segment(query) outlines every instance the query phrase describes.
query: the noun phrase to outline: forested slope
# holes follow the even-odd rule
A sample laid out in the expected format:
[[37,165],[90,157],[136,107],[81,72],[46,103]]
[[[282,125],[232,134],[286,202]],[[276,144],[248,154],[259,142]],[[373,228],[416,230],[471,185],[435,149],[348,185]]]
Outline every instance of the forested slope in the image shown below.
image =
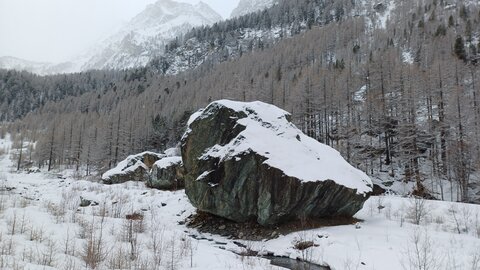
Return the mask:
[[[169,73],[171,67],[180,67],[166,58],[155,62],[150,67],[107,75],[108,84],[99,83],[94,87],[83,87],[73,95],[64,95],[62,100],[45,100],[39,108],[11,126],[12,130],[34,130],[29,137],[39,141],[33,159],[40,164],[68,165],[105,170],[130,153],[146,150],[159,150],[177,143],[189,113],[216,99],[261,100],[277,105],[293,113],[295,123],[308,135],[339,150],[348,161],[365,171],[385,186],[403,187],[406,191],[415,190],[419,195],[427,192],[441,199],[474,201],[479,199],[480,130],[479,85],[480,69],[478,65],[480,13],[478,3],[457,1],[450,4],[446,1],[387,1],[382,4],[348,0],[325,3],[318,1],[290,1],[299,13],[302,9],[314,11],[314,23],[310,23],[309,16],[287,21],[289,32],[297,21],[301,29],[284,39],[271,33],[283,28],[267,27],[257,31],[268,46],[236,47],[226,45],[229,38],[242,45],[244,35],[225,35],[225,40],[220,33],[242,33],[246,28],[231,21],[208,28],[193,30],[169,49],[173,55],[189,51],[186,47],[192,45],[199,54],[198,61],[191,61],[192,65]],[[246,21],[272,13],[287,14],[278,4],[270,10],[239,18]],[[70,81],[83,80],[87,74],[101,74],[93,73],[65,76]],[[59,80],[53,77],[39,77],[40,85]],[[221,51],[228,51],[224,58],[217,57]],[[271,19],[274,26],[283,20]],[[208,48],[200,44],[212,44]]]

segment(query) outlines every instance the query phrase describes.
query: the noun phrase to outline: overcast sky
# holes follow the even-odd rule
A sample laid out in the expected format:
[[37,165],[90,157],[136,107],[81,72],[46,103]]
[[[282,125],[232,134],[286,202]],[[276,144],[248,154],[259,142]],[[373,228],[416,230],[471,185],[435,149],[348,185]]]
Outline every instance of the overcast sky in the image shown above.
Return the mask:
[[[68,60],[91,47],[95,42],[109,34],[140,12],[150,3],[156,2],[156,0],[0,0],[0,56],[12,56],[32,61],[51,62],[59,62]],[[226,19],[237,4],[239,0],[203,0]],[[197,3],[199,0],[181,0],[182,2]]]

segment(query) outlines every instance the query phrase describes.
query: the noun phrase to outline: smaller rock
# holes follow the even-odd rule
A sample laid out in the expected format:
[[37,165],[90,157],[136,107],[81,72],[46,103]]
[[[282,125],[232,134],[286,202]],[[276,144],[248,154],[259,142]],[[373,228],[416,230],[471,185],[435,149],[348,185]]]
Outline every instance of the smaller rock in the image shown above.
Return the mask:
[[135,155],[131,155],[124,160],[119,163],[116,167],[106,172],[102,175],[102,179],[104,184],[118,184],[130,181],[144,181],[148,180],[149,176],[149,172],[155,162],[164,157],[165,155],[155,153],[151,152],[145,152]]
[[361,223],[356,223],[355,226],[356,229],[361,229],[362,228],[360,224]]
[[137,221],[143,220],[144,218],[143,214],[139,213],[132,213],[134,214],[130,214],[126,215],[126,219],[128,220]]
[[271,238],[275,238],[279,235],[277,231],[273,231],[271,234]]
[[167,206],[167,204],[165,203],[161,203],[162,208],[163,207]]
[[166,157],[157,161],[153,166],[151,171],[150,176],[146,183],[148,187],[154,188],[162,190],[178,190],[184,188],[183,171],[183,167],[182,158],[178,156],[173,157]]
[[82,197],[80,197],[80,207],[87,207],[91,205],[92,203],[92,201],[90,200],[88,200]]
[[217,228],[220,230],[225,230],[226,228],[226,226],[224,225],[222,225]]

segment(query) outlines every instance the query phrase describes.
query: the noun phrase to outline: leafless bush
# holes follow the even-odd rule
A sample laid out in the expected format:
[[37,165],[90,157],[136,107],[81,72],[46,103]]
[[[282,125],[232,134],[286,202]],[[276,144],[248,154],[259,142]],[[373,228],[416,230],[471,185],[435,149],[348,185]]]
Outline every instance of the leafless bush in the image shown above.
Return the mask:
[[63,243],[63,253],[66,255],[75,256],[76,252],[76,238],[71,235],[71,229],[72,228],[68,227],[66,233]]
[[144,231],[144,217],[142,214],[134,213],[132,214],[126,215],[124,222],[123,229],[124,240],[130,244],[130,260],[136,260],[138,257],[138,234]]
[[8,233],[11,235],[15,235],[17,230],[18,222],[17,213],[15,210],[11,213],[13,214],[7,217],[6,221],[8,229]]
[[33,224],[31,227],[30,225],[29,232],[30,232],[29,237],[30,241],[34,241],[41,242],[44,240],[44,236],[45,232],[43,226],[39,227],[35,227]]
[[440,257],[436,254],[433,243],[427,230],[423,231],[415,229],[412,234],[410,241],[407,246],[404,259],[402,263],[403,268],[407,270],[437,270],[441,266]]
[[480,238],[480,213],[477,211],[475,214],[474,220],[474,224],[475,232],[477,237]]
[[459,218],[458,207],[454,204],[453,204],[449,207],[448,212],[450,213],[453,220],[455,224],[455,228],[458,234],[461,234],[461,226]]
[[476,270],[480,269],[480,252],[477,248],[477,251],[472,254],[472,257],[470,263],[470,270]]
[[423,198],[415,196],[414,196],[410,199],[409,204],[409,206],[407,210],[407,216],[411,219],[414,224],[418,225],[423,221],[425,220],[427,213],[428,209],[427,208],[427,202],[428,201]]
[[64,204],[60,203],[61,204],[56,204],[51,202],[47,202],[49,203],[46,203],[46,208],[49,214],[50,213],[55,219],[56,224],[65,222],[65,220],[66,208]]
[[8,237],[8,239],[6,239],[0,235],[0,257],[12,256],[15,252],[15,242],[13,238],[13,236]]
[[155,266],[154,270],[161,269],[159,268],[163,261],[164,248],[164,237],[165,229],[162,225],[162,228],[157,230],[158,229],[151,229],[150,232],[150,240],[147,244],[147,248],[148,248],[152,251],[153,255],[152,261]]
[[77,191],[70,189],[71,190],[63,189],[62,192],[62,198],[60,204],[61,205],[66,209],[64,210],[76,211],[80,204],[80,197]]
[[122,218],[125,214],[125,210],[126,206],[129,201],[130,198],[128,194],[115,194],[111,196],[112,203],[111,206],[111,216],[114,218]]
[[128,261],[127,259],[128,253],[124,247],[120,244],[119,243],[118,248],[116,248],[112,253],[108,260],[108,268],[113,270],[118,269],[126,269],[128,266]]
[[[84,223],[83,226],[87,225],[88,227],[82,230],[86,232],[86,243],[84,244],[81,256],[87,267],[91,269],[97,269],[106,258],[108,254],[107,254],[103,238],[103,234],[104,218],[100,218],[99,222],[93,215],[91,223]],[[98,225],[98,229],[96,228]]]
[[467,233],[467,235],[470,231],[470,224],[472,212],[470,207],[467,205],[463,205],[463,206],[460,210],[461,218],[461,222],[463,229],[462,227],[463,232]]
[[56,246],[55,242],[51,239],[48,239],[46,242],[46,247],[40,254],[40,261],[38,262],[40,265],[52,267],[54,266],[56,250],[57,249]]
[[168,260],[167,269],[169,270],[173,270],[177,269],[177,266],[179,259],[177,247],[177,244],[178,238],[176,234],[173,234],[170,240],[167,248],[168,256],[169,256]]
[[23,196],[20,200],[20,208],[25,208],[31,205],[32,201],[31,199],[28,199],[24,197]]

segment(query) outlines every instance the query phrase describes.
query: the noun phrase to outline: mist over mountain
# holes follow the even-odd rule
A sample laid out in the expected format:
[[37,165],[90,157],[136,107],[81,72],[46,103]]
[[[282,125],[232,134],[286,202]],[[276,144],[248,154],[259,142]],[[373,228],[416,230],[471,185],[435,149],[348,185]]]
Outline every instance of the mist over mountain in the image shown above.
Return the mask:
[[222,19],[220,15],[203,2],[193,5],[186,3],[181,3],[169,0],[161,0],[153,4],[149,5],[145,10],[136,16],[124,27],[117,33],[104,42],[105,46],[99,48],[90,58],[90,59],[81,66],[80,70],[99,69],[122,69],[143,66],[156,57],[160,56],[164,51],[165,45],[174,38],[186,32],[195,26],[210,25]]
[[95,69],[123,69],[143,66],[153,59],[163,54],[166,44],[176,37],[181,35],[194,27],[204,25],[210,25],[222,19],[220,15],[204,2],[200,2],[195,5],[168,0],[161,0],[149,5],[118,31],[106,39],[99,42],[84,53],[67,62],[61,63],[38,63],[13,57],[0,57],[0,68],[22,70],[44,75],[62,73],[71,73]]

